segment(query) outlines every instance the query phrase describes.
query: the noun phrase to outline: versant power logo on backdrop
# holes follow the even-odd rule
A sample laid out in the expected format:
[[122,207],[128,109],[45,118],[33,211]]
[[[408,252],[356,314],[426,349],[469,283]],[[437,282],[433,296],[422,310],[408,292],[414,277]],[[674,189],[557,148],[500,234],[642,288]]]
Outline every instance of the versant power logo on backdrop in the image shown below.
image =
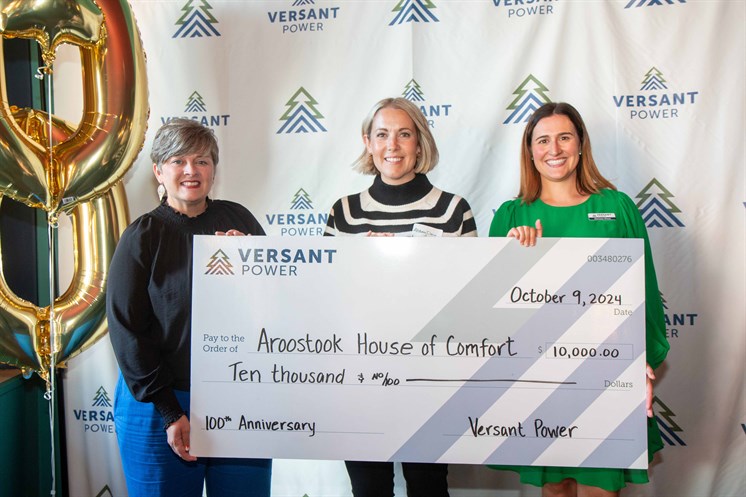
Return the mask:
[[636,197],[638,200],[637,205],[647,228],[684,227],[684,225],[676,215],[682,212],[672,201],[674,195],[665,188],[657,179],[653,178]]
[[290,208],[288,212],[282,212],[267,214],[265,216],[270,229],[275,231],[279,228],[280,236],[322,236],[328,220],[328,213],[314,212],[311,196],[302,187],[294,194],[290,204]]
[[276,134],[289,133],[308,133],[327,132],[326,128],[321,124],[320,120],[325,118],[317,108],[318,102],[301,86],[285,104],[288,108],[279,121],[285,121]]
[[661,297],[664,309],[664,314],[666,326],[666,335],[669,340],[680,337],[685,332],[687,332],[696,325],[696,321],[699,316],[697,313],[687,312],[678,312],[679,309],[672,310],[669,308],[669,304],[663,294],[661,292]]
[[214,25],[219,22],[211,12],[213,8],[206,0],[189,0],[181,9],[183,13],[176,23],[178,30],[174,33],[173,38],[185,38],[221,36]]
[[669,445],[674,446],[676,445],[687,446],[682,437],[684,431],[675,421],[676,414],[656,396],[654,396],[653,403],[656,421],[659,427],[663,441]]
[[681,4],[686,3],[686,0],[631,0],[625,5],[625,9],[633,8],[646,7]]
[[640,88],[640,93],[612,96],[617,108],[629,109],[629,119],[662,119],[679,118],[679,112],[683,107],[696,104],[699,91],[674,91],[669,88],[669,84],[664,77],[663,73],[653,66],[644,76]]
[[440,22],[431,10],[437,8],[434,3],[428,0],[400,0],[392,10],[395,14],[395,16],[388,26],[399,25],[404,23],[417,22],[421,22],[425,23],[432,22]]
[[518,18],[537,15],[550,15],[554,13],[554,7],[557,3],[557,0],[493,0],[495,7],[503,7],[507,12],[509,18]]
[[95,392],[90,408],[73,409],[75,421],[83,425],[84,432],[93,433],[107,433],[111,434],[115,433],[113,413],[112,412],[112,403],[107,391],[102,385]]
[[215,127],[227,126],[231,114],[212,114],[210,113],[203,97],[195,90],[188,98],[185,105],[184,110],[185,115],[179,116],[162,116],[160,121],[164,124],[176,118],[181,118],[195,120],[206,126]]
[[533,76],[530,73],[526,78],[516,89],[513,93],[516,97],[506,109],[512,111],[502,124],[514,124],[525,123],[532,114],[543,104],[550,102],[550,99],[547,94],[549,90],[546,86]]
[[219,249],[210,258],[206,265],[206,272],[203,274],[216,275],[234,275],[233,267],[227,254]]
[[316,7],[314,0],[294,0],[289,10],[279,10],[267,12],[270,23],[280,25],[282,34],[288,34],[306,32],[319,32],[323,30],[326,23],[337,19],[341,8],[339,6],[331,7]]
[[419,106],[420,110],[427,119],[429,127],[434,128],[436,122],[435,118],[448,117],[452,108],[452,104],[433,104],[427,103],[423,92],[419,84],[413,78],[405,87],[402,96],[408,100]]

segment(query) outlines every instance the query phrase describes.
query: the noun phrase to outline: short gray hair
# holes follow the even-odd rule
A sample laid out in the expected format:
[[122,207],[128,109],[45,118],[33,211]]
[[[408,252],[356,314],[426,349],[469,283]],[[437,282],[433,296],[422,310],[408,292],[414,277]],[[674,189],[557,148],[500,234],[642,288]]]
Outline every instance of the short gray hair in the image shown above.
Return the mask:
[[[412,120],[416,128],[417,140],[421,152],[417,159],[414,172],[425,174],[435,168],[439,160],[439,153],[434,138],[431,133],[426,119],[419,107],[405,98],[399,97],[395,98],[386,98],[376,103],[365,118],[362,124],[362,134],[370,138],[371,128],[376,114],[383,108],[389,108],[401,110],[407,113]],[[379,174],[373,162],[372,156],[365,149],[353,164],[353,168],[362,173],[374,175]]]
[[163,163],[171,157],[198,154],[210,155],[215,166],[218,164],[219,150],[217,140],[212,129],[201,124],[194,120],[178,118],[169,121],[157,131],[153,143],[150,156],[152,161],[160,172]]

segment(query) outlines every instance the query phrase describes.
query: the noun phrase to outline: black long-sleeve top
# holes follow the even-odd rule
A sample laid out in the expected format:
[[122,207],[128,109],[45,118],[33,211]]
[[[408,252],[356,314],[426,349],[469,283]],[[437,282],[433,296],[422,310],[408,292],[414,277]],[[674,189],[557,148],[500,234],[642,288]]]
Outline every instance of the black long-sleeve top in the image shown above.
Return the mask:
[[205,212],[193,218],[180,214],[165,203],[134,221],[122,234],[111,263],[106,296],[109,335],[122,375],[135,399],[142,402],[152,402],[167,424],[184,414],[172,390],[189,390],[190,382],[191,310],[192,286],[192,248],[194,234],[213,234],[217,231],[236,229],[246,234],[265,235],[262,227],[251,213],[241,205],[233,202],[208,199],[208,206]]

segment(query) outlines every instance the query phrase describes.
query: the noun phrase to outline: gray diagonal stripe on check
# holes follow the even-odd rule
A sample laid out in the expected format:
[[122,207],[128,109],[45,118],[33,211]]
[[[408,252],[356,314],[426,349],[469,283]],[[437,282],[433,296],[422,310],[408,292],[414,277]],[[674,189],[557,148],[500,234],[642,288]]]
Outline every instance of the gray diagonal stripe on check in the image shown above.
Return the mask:
[[[588,363],[584,363],[570,375],[566,380],[577,384],[572,386],[562,386],[563,391],[561,396],[556,388],[536,410],[551,413],[553,423],[570,426],[597,397],[603,393],[603,389],[590,389],[583,386],[587,379]],[[527,444],[525,440],[508,439],[492,454],[492,457],[520,455],[525,461],[534,461],[555,440],[535,438]],[[594,365],[594,374],[598,374],[603,366],[603,378],[616,379],[629,364],[623,361],[605,361]],[[620,327],[640,326],[644,321],[644,305],[639,305],[632,315],[621,323]],[[609,443],[615,437],[609,437],[606,442],[601,444],[596,450],[602,452],[604,446],[613,445]],[[634,356],[635,360],[643,350],[636,350]],[[614,431],[619,432],[621,428],[629,425],[622,424]],[[530,431],[532,423],[528,422],[527,431]]]
[[[477,340],[489,335],[499,342],[511,335],[523,325],[539,309],[513,309],[508,313],[493,307],[500,297],[508,292],[515,282],[519,280],[555,246],[559,239],[547,239],[537,246],[530,248],[523,247],[516,243],[508,243],[440,312],[410,340],[414,342],[422,342],[429,341],[432,334],[438,334],[437,342],[444,342],[450,333],[457,331],[463,340]],[[511,261],[511,265],[507,267],[502,263],[507,259]],[[484,288],[490,288],[492,292],[485,292]],[[495,321],[499,315],[500,322]]]
[[[596,458],[602,458],[607,461],[610,461],[609,467],[616,467],[623,468],[628,467],[635,461],[628,457],[624,457],[624,452],[612,447],[610,444],[601,444],[587,459]],[[630,426],[637,422],[637,417],[640,411],[644,409],[643,403],[637,408],[619,425],[615,431],[610,434],[609,439],[620,441],[624,441],[623,433],[630,431]]]
[[[504,338],[511,336],[517,343],[537,326],[552,322],[552,329],[545,332],[547,342],[556,340],[588,310],[588,306],[567,313],[567,306],[545,305],[537,309],[494,309],[494,305],[554,244],[547,243],[528,249],[512,243],[504,247],[502,255],[509,255],[510,264],[507,268],[496,256],[478,276],[462,289],[443,310],[430,321],[416,336],[415,340],[426,341],[433,333],[442,338],[457,330],[462,337],[465,332],[474,339],[497,334]],[[470,416],[482,416],[512,385],[483,387],[465,382],[430,418],[421,429],[414,433],[391,457],[392,461],[417,461],[417,453],[427,453],[432,461],[440,458],[460,437],[445,435],[466,432],[464,406],[470,406]],[[626,264],[611,265],[605,272],[598,272],[589,264],[583,265],[556,293],[570,294],[575,288],[594,288],[600,292],[608,290],[636,261]],[[495,357],[486,360],[483,366],[475,372],[471,379],[516,378],[522,376],[537,359],[526,352],[513,358]],[[637,311],[623,321],[622,326],[644,319],[644,311]],[[529,451],[537,455],[554,441],[540,439],[541,445]],[[610,250],[608,241],[596,253],[605,255]],[[591,398],[599,396],[602,390],[589,390]],[[511,362],[509,370],[504,367],[506,360]],[[610,360],[610,374],[615,374]],[[485,292],[484,288],[493,288],[492,292]],[[493,281],[493,287],[484,283]],[[432,436],[438,432],[445,436]],[[636,357],[641,351],[635,351]]]

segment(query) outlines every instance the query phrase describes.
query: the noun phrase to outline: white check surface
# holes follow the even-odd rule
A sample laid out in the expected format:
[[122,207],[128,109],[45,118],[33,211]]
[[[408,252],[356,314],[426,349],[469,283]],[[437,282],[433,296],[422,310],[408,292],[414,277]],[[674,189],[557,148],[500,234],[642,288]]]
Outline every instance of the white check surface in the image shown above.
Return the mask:
[[195,237],[193,290],[191,442],[193,455],[204,456],[554,465],[646,468],[644,309],[644,265],[642,240],[594,239],[543,239],[533,248],[523,248],[510,239],[214,237]]

